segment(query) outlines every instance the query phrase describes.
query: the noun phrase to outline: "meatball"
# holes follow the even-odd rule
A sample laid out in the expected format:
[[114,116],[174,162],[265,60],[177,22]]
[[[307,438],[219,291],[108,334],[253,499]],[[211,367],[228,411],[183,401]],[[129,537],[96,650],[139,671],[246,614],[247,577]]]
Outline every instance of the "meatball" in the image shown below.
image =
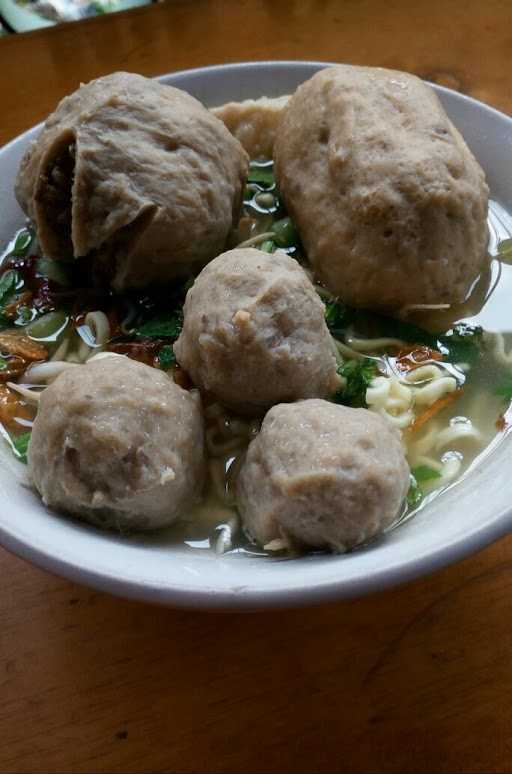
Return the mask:
[[112,356],[63,372],[42,394],[28,452],[29,476],[46,505],[81,518],[97,526],[122,530],[150,530],[170,524],[196,501],[201,492],[205,464],[202,414],[198,395],[192,395],[179,387],[164,373],[123,356]]
[[266,415],[259,434],[251,443],[237,482],[237,502],[246,531],[262,546],[279,539],[305,547],[347,550],[376,536],[396,519],[409,486],[409,469],[403,453],[399,432],[383,418],[365,409],[355,409],[316,399],[274,406]]
[[330,336],[324,318],[324,306],[308,277],[297,261],[281,251],[270,254],[251,248],[238,248],[222,254],[204,268],[188,292],[185,304],[183,329],[174,349],[178,362],[189,374],[196,385],[210,392],[226,405],[242,413],[259,413],[276,403],[308,397],[324,397],[335,391],[339,384]]
[[316,274],[332,292],[350,305],[395,310],[408,305],[463,302],[479,272],[486,267],[488,189],[482,169],[447,116],[433,90],[416,76],[379,68],[335,66],[321,71],[297,89],[279,125],[274,148],[276,179],[289,212],[294,219]]
[[220,120],[189,94],[135,74],[115,73],[90,82],[62,100],[22,159],[16,183],[16,194],[21,207],[34,220],[44,255],[56,259],[89,256],[97,271],[107,276],[116,289],[146,285],[156,281],[164,281],[199,268],[223,249],[230,230],[237,223],[248,162],[245,151]]
[[212,109],[213,114],[223,121],[229,130],[240,142],[251,158],[255,159],[272,157],[276,131],[290,97],[286,94],[280,97],[274,98],[261,97],[255,100],[245,100],[241,102],[231,102]]

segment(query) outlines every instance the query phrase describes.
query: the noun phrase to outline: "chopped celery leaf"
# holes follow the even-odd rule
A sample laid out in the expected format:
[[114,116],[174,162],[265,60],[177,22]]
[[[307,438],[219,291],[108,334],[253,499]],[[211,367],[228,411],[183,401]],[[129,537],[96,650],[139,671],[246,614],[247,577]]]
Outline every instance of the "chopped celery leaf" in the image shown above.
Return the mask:
[[336,392],[333,398],[335,402],[354,407],[367,407],[366,398],[366,391],[378,370],[375,361],[366,358],[362,360],[351,360],[338,367],[338,374],[346,380],[346,384]]
[[16,437],[10,439],[15,453],[22,463],[27,463],[27,455],[28,447],[30,440],[31,436],[31,432],[26,432]]
[[27,253],[33,241],[33,235],[30,231],[25,229],[26,230],[21,231],[16,238],[14,246],[10,253],[16,257],[24,257]]
[[150,319],[141,325],[136,332],[137,337],[154,338],[169,338],[176,339],[180,334],[183,322],[182,311],[171,314],[164,314]]
[[425,465],[421,465],[412,469],[412,473],[417,483],[420,483],[432,480],[440,477],[440,473],[432,467]]
[[167,370],[176,363],[176,360],[172,345],[165,345],[160,351],[158,355],[158,359],[159,363],[161,369]]

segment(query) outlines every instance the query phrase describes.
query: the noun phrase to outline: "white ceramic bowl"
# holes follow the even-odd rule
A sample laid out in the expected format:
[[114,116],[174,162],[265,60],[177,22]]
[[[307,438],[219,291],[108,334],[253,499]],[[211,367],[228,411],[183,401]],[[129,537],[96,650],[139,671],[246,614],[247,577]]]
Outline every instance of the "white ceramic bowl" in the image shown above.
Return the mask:
[[[49,513],[35,495],[19,481],[19,465],[5,452],[0,462],[0,542],[8,549],[42,567],[76,581],[120,595],[171,605],[208,608],[251,609],[302,604],[358,595],[426,574],[480,549],[512,530],[512,461],[510,436],[468,477],[441,495],[419,514],[372,545],[344,556],[312,556],[288,561],[235,555],[220,558],[207,551],[197,551],[151,539],[115,536]],[[306,62],[261,62],[212,67],[170,74],[162,78],[163,82],[185,89],[210,106],[261,95],[274,96],[294,91],[295,87],[325,65]],[[435,87],[446,109],[485,170],[494,199],[512,211],[512,119],[476,101],[446,89]],[[0,150],[0,247],[24,221],[12,191],[17,166],[25,148],[38,131],[36,126]],[[511,312],[503,308],[504,320]]]

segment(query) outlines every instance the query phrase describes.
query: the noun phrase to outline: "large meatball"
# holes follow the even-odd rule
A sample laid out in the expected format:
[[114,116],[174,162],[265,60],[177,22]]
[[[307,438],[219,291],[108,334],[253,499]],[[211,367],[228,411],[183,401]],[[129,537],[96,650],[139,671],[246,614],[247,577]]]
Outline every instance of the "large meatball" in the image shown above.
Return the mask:
[[44,503],[54,508],[77,516],[98,526],[124,530],[131,529],[150,530],[170,524],[199,499],[204,472],[203,421],[198,398],[179,387],[162,372],[122,356],[112,356],[63,372],[42,394],[28,452],[29,474]]
[[243,148],[220,121],[198,101],[183,91],[134,74],[115,73],[90,82],[62,100],[22,160],[16,184],[16,194],[22,208],[35,222],[42,249],[46,256],[56,259],[90,256],[98,268],[108,274],[117,289],[163,281],[200,267],[224,248],[228,234],[238,219],[248,160]]
[[251,443],[237,482],[237,501],[245,528],[259,544],[264,545],[279,540],[308,547],[345,550],[370,539],[385,529],[396,519],[409,486],[409,469],[403,453],[399,432],[384,419],[364,409],[354,409],[321,400],[308,400],[275,406],[266,415],[259,434]]
[[305,272],[295,260],[281,251],[270,254],[251,248],[238,248],[222,254],[204,268],[189,291],[185,302],[183,330],[174,348],[178,362],[190,375],[195,384],[211,393],[228,406],[245,413],[259,413],[275,403],[307,397],[324,397],[335,391],[339,384],[330,337],[324,318],[324,306]]
[[295,222],[316,273],[332,292],[351,305],[395,309],[408,305],[462,302],[479,273],[486,265],[488,189],[483,172],[455,127],[448,118],[433,90],[414,75],[377,68],[337,66],[322,70],[297,89],[278,128],[274,150],[277,180],[287,207]]
[[212,109],[213,114],[223,121],[229,130],[240,142],[251,158],[255,159],[272,158],[276,132],[290,97],[286,94],[280,97],[274,98],[261,97],[255,100],[245,100],[241,102],[231,102]]

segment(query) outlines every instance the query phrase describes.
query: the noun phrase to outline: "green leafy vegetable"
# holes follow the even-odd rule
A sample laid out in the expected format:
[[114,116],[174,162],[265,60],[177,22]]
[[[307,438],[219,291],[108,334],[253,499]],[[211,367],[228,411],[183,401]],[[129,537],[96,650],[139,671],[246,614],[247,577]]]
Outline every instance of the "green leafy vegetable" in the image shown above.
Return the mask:
[[447,355],[448,359],[454,363],[462,362],[471,364],[475,362],[481,353],[483,341],[483,329],[479,326],[473,326],[463,323],[459,323],[453,327],[453,329],[447,333],[438,337],[438,341],[437,348]]
[[440,478],[440,473],[432,467],[425,465],[421,465],[413,468],[411,472],[417,483],[421,483],[435,479]]
[[407,495],[407,503],[410,508],[416,508],[421,502],[424,496],[424,492],[420,484],[440,478],[440,473],[436,470],[426,465],[421,465],[411,469],[409,489]]
[[299,237],[295,227],[292,221],[289,217],[273,222],[272,229],[275,235],[275,242],[281,247],[296,247],[299,243]]
[[20,280],[20,278],[17,272],[13,270],[7,270],[0,278],[0,304],[4,305],[8,298],[15,290]]
[[503,381],[496,386],[494,390],[495,394],[503,397],[508,400],[512,400],[512,374],[506,377]]
[[20,459],[20,461],[26,464],[27,462],[27,453],[30,440],[31,436],[31,432],[27,432],[22,434],[17,437],[11,439],[12,444],[15,455]]
[[335,402],[354,407],[367,407],[366,398],[366,391],[378,370],[375,361],[367,358],[361,360],[352,360],[348,361],[338,368],[338,374],[346,380],[346,384],[335,393],[334,398]]
[[423,498],[423,493],[416,480],[414,476],[411,473],[410,480],[410,484],[406,499],[409,507],[412,508],[416,508],[421,502]]
[[150,338],[167,338],[176,339],[179,335],[181,331],[183,322],[183,316],[181,310],[172,314],[164,314],[153,318],[147,321],[140,326],[136,333],[137,337]]
[[272,166],[264,167],[258,166],[252,163],[250,166],[247,182],[255,184],[262,185],[269,187],[275,185],[274,175],[273,173]]
[[27,253],[32,244],[33,240],[33,234],[28,230],[22,230],[16,238],[14,246],[11,252],[12,255],[16,257],[24,257]]
[[158,355],[159,366],[163,370],[167,370],[176,363],[176,360],[172,345],[165,345],[160,351]]
[[8,367],[8,361],[4,358],[0,358],[0,371],[5,371]]
[[450,330],[443,334],[432,333],[408,322],[391,318],[377,314],[373,314],[368,317],[375,323],[381,336],[400,339],[409,344],[421,344],[435,350],[440,350],[450,362],[461,362],[474,363],[481,353],[483,341],[483,329],[479,326],[474,326],[464,323],[458,323]]
[[5,314],[5,308],[12,300],[20,280],[19,274],[14,270],[7,270],[0,278],[0,329],[12,325],[13,321],[9,316]]
[[330,331],[335,337],[339,337],[343,335],[347,326],[352,322],[354,315],[353,310],[338,301],[333,300],[325,301],[325,317],[326,323]]

